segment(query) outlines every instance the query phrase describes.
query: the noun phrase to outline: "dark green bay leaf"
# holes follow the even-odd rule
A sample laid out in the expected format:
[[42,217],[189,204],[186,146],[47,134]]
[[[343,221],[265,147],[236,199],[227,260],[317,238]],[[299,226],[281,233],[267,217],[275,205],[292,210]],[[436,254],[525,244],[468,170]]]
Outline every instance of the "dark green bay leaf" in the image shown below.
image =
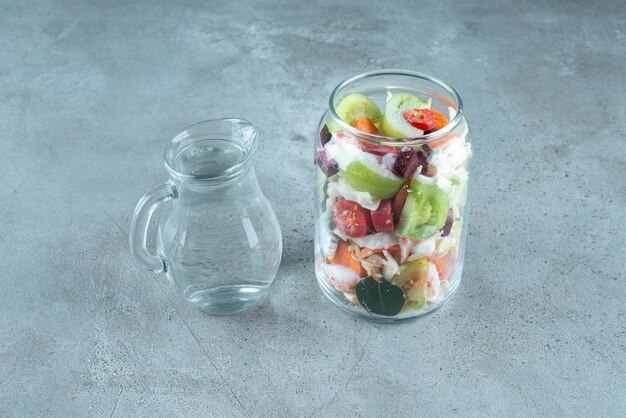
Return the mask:
[[398,314],[404,305],[405,301],[405,295],[403,291],[400,287],[382,279],[380,283],[370,276],[360,280],[356,287],[356,296],[363,307],[369,312],[376,314],[387,316],[394,316]]

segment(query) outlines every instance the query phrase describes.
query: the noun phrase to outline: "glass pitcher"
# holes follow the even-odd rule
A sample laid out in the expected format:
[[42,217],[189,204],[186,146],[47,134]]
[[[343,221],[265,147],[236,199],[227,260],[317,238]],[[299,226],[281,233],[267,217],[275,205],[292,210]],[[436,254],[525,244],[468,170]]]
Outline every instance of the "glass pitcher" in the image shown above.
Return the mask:
[[325,295],[345,311],[373,320],[389,322],[420,316],[435,310],[452,297],[461,280],[468,223],[467,195],[471,149],[469,128],[464,116],[462,100],[456,90],[440,79],[421,73],[405,70],[380,70],[357,75],[339,84],[331,94],[328,108],[321,120],[315,137],[316,191],[315,267],[318,283]]
[[[130,239],[131,251],[135,259],[153,272],[164,272],[179,294],[194,306],[210,314],[235,314],[254,306],[267,292],[276,275],[281,260],[282,242],[280,227],[271,206],[258,185],[252,162],[259,137],[259,130],[247,121],[239,119],[219,119],[201,122],[185,129],[167,145],[164,154],[164,164],[170,175],[170,180],[155,187],[141,198],[136,207],[131,224]],[[165,202],[158,226],[156,255],[150,254],[146,247],[148,224],[156,208]]]

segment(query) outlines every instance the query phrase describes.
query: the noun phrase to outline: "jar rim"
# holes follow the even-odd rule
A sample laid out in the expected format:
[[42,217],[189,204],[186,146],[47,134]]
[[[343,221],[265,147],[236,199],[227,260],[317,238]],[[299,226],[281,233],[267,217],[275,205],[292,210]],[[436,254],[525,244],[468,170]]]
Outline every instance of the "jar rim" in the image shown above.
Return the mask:
[[[405,145],[417,145],[426,144],[438,141],[447,135],[455,129],[461,121],[463,117],[463,103],[459,94],[451,85],[440,79],[431,75],[416,71],[404,69],[380,69],[357,74],[350,77],[338,84],[332,92],[329,98],[329,111],[335,123],[337,123],[347,132],[353,134],[366,141],[377,144],[394,146]],[[417,137],[409,138],[398,138],[364,132],[355,128],[341,119],[336,112],[334,101],[336,97],[341,90],[352,83],[366,78],[382,76],[388,76],[393,75],[415,77],[432,83],[446,90],[453,98],[456,103],[453,103],[434,92],[427,92],[450,105],[456,110],[455,116],[451,119],[445,127],[434,132]]]

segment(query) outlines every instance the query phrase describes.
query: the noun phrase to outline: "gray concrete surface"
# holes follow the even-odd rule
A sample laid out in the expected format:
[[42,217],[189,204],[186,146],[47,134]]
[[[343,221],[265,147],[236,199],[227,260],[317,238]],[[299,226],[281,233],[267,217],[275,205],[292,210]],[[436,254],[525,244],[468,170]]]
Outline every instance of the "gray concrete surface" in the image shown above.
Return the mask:
[[[0,193],[0,253],[3,259],[0,286],[0,416],[624,416],[626,412],[626,290],[625,286],[626,106],[626,8],[622,1],[516,1],[347,3],[228,2],[0,1],[0,144],[2,151]],[[318,290],[313,271],[311,192],[313,132],[333,86],[352,73],[383,67],[405,67],[435,74],[454,84],[462,94],[473,131],[472,216],[464,281],[454,300],[428,319],[392,326],[369,323],[340,313]],[[275,207],[284,232],[285,256],[270,296],[260,308],[236,317],[210,317],[179,301],[163,276],[145,272],[130,259],[127,242],[131,212],[140,195],[166,176],[160,159],[163,145],[184,126],[203,119],[233,115],[246,117],[265,130],[256,165],[263,188]]]

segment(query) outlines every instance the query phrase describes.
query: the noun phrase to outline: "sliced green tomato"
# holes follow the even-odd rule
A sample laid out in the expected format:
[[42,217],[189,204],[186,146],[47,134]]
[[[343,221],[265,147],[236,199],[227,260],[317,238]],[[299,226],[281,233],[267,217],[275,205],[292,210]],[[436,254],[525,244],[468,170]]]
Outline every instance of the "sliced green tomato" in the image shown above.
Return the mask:
[[368,97],[362,94],[350,94],[342,99],[335,109],[338,116],[345,122],[352,125],[356,119],[362,118],[366,118],[372,121],[378,121],[382,117],[382,113],[376,104]]
[[395,196],[404,183],[403,179],[392,174],[391,172],[383,173],[367,166],[360,161],[354,161],[346,167],[344,174],[345,179],[351,187],[358,191],[366,192],[378,199],[387,199]]
[[427,281],[419,281],[405,291],[406,298],[408,303],[406,305],[410,308],[421,309],[427,307]]
[[391,96],[387,102],[381,126],[382,131],[386,136],[398,138],[411,138],[423,135],[424,132],[412,126],[405,118],[403,114],[405,110],[418,109],[430,109],[432,101],[430,97],[427,101],[423,101],[417,97],[408,93],[396,93]]
[[393,277],[391,281],[396,284],[400,286],[404,285],[411,280],[418,279],[427,279],[428,275],[428,263],[426,258],[421,258],[416,260],[412,261],[406,263],[403,269]]
[[418,240],[429,237],[435,234],[442,228],[446,221],[449,210],[449,205],[448,198],[445,192],[440,189],[434,184],[426,184],[415,178],[411,180],[410,190],[401,213],[400,218],[395,230],[397,235],[408,238]]
[[405,293],[407,301],[406,308],[415,308],[420,309],[426,307],[427,303],[428,266],[427,258],[422,258],[409,262],[405,265],[404,269],[394,276],[391,281],[396,284],[402,287]]
[[[376,104],[368,97],[362,94],[350,94],[342,99],[335,108],[337,114],[343,121],[349,125],[353,125],[355,120],[361,118],[366,118],[377,124],[378,124],[382,117],[382,113]],[[327,125],[331,132],[336,132],[341,130],[339,124],[331,120]]]

